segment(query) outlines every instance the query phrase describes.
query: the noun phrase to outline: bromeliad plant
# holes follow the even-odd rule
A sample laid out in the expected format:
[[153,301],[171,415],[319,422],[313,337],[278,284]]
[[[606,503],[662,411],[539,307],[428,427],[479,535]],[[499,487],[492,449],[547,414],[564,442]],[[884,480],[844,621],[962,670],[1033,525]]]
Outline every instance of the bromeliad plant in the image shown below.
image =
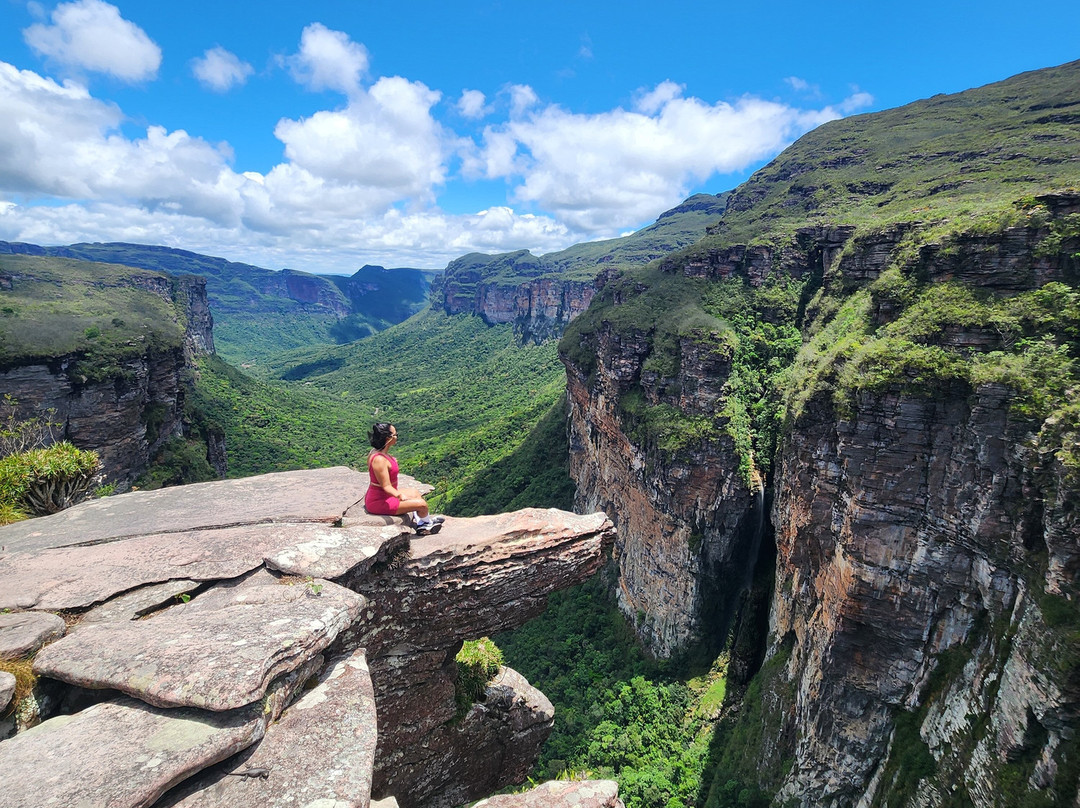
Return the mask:
[[78,449],[69,443],[63,442],[44,448],[10,455],[0,460],[0,519],[11,521],[28,516],[55,513],[74,504],[86,496],[94,486],[100,464],[96,453]]
[[86,496],[94,484],[100,464],[96,453],[77,449],[68,442],[54,443],[53,428],[59,425],[50,421],[54,411],[30,418],[19,418],[18,403],[11,395],[5,395],[0,414],[0,524],[6,524],[32,516],[53,513],[68,507]]

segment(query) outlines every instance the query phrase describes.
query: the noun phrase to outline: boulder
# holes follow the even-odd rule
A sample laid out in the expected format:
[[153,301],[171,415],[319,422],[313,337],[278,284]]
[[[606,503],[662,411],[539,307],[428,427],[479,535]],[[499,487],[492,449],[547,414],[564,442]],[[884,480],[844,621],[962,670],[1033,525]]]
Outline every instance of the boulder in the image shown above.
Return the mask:
[[65,623],[63,619],[50,613],[33,611],[0,614],[0,658],[17,659],[34,653],[45,644],[61,637],[65,634]]
[[618,783],[607,780],[596,781],[549,781],[523,793],[498,795],[477,802],[472,808],[625,808],[618,796]]
[[288,586],[281,583],[215,587],[186,603],[175,605],[143,621],[92,624],[47,647],[35,657],[34,669],[38,674],[87,688],[114,688],[157,706],[195,706],[216,711],[235,709],[259,700],[274,677],[294,669],[329,645],[345,627],[357,618],[364,603],[363,597],[329,582],[319,581]]

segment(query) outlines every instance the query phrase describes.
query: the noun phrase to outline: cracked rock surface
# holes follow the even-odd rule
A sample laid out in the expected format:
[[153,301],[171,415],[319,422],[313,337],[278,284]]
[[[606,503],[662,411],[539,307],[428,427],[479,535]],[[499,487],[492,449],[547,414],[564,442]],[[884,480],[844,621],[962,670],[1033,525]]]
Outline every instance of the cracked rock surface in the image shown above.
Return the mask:
[[[473,519],[448,519],[439,535],[415,538],[399,519],[367,515],[355,504],[364,497],[367,475],[341,468],[278,474],[108,497],[47,517],[0,528],[0,610],[0,653],[31,664],[39,682],[0,728],[1,807],[56,806],[368,806],[372,796],[403,807],[457,805],[524,778],[548,734],[553,714],[549,701],[517,673],[505,668],[463,720],[454,724],[455,655],[462,641],[515,627],[542,611],[551,592],[579,583],[599,569],[614,537],[607,517],[536,509]],[[15,686],[0,676],[0,701]]]

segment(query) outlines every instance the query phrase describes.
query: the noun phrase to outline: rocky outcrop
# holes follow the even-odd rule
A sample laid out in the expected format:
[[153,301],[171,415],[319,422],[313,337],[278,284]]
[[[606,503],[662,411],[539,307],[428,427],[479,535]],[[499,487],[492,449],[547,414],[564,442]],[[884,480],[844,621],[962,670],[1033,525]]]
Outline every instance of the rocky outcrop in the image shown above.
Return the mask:
[[43,609],[64,609],[67,635],[40,627],[29,646],[51,639],[32,659],[39,683],[0,727],[0,735],[19,731],[0,743],[0,769],[6,774],[0,807],[51,804],[138,806],[368,804],[371,794],[396,798],[400,806],[451,806],[524,778],[552,724],[551,704],[519,675],[505,668],[464,717],[455,712],[455,656],[463,641],[515,626],[543,610],[548,593],[581,581],[598,569],[611,542],[613,529],[602,513],[584,517],[553,510],[528,510],[496,517],[447,520],[440,534],[414,538],[395,518],[367,516],[359,507],[367,476],[344,468],[282,474],[115,496],[0,529],[0,603],[10,630],[24,633],[30,618],[57,621]]
[[[52,411],[48,418],[57,425],[53,431],[54,440],[67,440],[78,448],[96,451],[101,461],[103,481],[125,490],[169,440],[184,435],[185,372],[192,370],[195,357],[214,352],[211,317],[204,280],[190,275],[177,278],[136,270],[125,276],[112,267],[108,284],[129,294],[132,289],[161,299],[175,319],[174,324],[164,324],[162,332],[138,333],[124,344],[54,355],[26,354],[6,361],[0,369],[0,387],[18,403],[21,417],[40,417]],[[18,289],[25,283],[36,283],[32,267],[20,267],[20,271],[7,279]],[[94,282],[93,269],[72,269],[81,282]],[[181,338],[169,337],[167,328],[180,326]]]
[[523,343],[532,342],[537,344],[559,336],[568,323],[587,308],[598,288],[595,280],[578,281],[563,279],[545,269],[543,261],[525,251],[501,256],[471,254],[451,262],[442,277],[433,287],[433,296],[437,302],[441,297],[442,307],[447,314],[473,314],[481,317],[490,325],[512,323],[516,335]]

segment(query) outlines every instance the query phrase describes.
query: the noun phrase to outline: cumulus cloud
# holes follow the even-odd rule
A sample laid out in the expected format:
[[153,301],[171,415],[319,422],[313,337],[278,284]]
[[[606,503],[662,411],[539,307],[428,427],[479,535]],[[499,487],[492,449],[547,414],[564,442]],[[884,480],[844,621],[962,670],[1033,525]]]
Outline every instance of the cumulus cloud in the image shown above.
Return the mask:
[[606,236],[649,219],[682,200],[694,184],[706,181],[712,174],[738,171],[777,153],[799,135],[820,124],[865,105],[870,98],[864,94],[854,95],[838,107],[806,110],[753,97],[713,104],[681,96],[682,88],[670,81],[640,95],[633,111],[619,109],[592,115],[570,113],[553,104],[512,118],[506,125],[486,129],[483,147],[467,166],[489,178],[502,176],[517,182],[513,195],[517,201],[535,204],[576,231]]
[[76,0],[58,5],[51,15],[51,24],[36,23],[23,31],[24,39],[32,49],[68,68],[105,73],[128,82],[138,82],[156,77],[162,56],[161,50],[140,27],[122,17],[118,8],[101,0]]
[[486,97],[481,91],[468,89],[463,91],[457,103],[457,109],[462,116],[469,119],[478,119],[484,117],[489,111],[486,105]]
[[312,90],[336,90],[348,95],[359,90],[361,79],[367,70],[369,62],[368,52],[362,44],[352,41],[346,33],[329,29],[320,23],[312,23],[303,29],[299,52],[287,60],[289,70],[296,81]]
[[448,135],[432,116],[431,108],[440,98],[440,94],[419,83],[399,77],[379,78],[369,90],[355,92],[344,110],[318,112],[302,120],[281,119],[274,133],[285,145],[285,154],[295,166],[330,184],[349,184],[369,189],[367,212],[401,199],[432,199],[435,187],[445,181]]
[[236,86],[244,84],[249,76],[254,72],[254,67],[219,45],[205,51],[204,56],[192,60],[192,71],[197,80],[205,87],[217,92],[225,92]]
[[238,179],[228,166],[229,153],[181,130],[170,132],[159,126],[148,127],[144,138],[127,139],[118,132],[123,116],[117,107],[93,98],[84,87],[69,81],[62,85],[30,71],[20,71],[10,64],[0,62],[0,107],[6,111],[0,118],[0,191],[66,198],[126,197],[141,200],[147,207],[166,206],[213,218],[230,218]]
[[641,92],[636,100],[635,110],[645,115],[653,115],[659,111],[669,102],[680,96],[685,87],[669,80],[665,80],[650,91]]

